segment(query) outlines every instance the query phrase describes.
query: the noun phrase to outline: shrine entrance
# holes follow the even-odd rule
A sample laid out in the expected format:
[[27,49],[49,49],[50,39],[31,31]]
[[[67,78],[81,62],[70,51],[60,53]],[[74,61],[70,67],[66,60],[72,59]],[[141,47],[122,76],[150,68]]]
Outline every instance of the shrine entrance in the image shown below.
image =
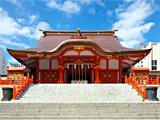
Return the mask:
[[76,84],[84,84],[91,83],[92,79],[91,75],[92,73],[92,68],[89,67],[93,67],[91,65],[87,65],[81,64],[75,65],[75,64],[73,65],[67,65],[66,72],[66,81],[67,83]]

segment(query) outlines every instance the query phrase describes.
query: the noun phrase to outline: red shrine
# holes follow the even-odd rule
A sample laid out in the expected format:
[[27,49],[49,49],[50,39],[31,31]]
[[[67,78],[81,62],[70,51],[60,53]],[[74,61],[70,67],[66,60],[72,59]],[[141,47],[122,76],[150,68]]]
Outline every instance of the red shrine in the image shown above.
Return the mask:
[[48,31],[42,30],[44,35],[40,36],[38,44],[35,47],[27,49],[21,49],[15,50],[7,49],[10,55],[11,55],[21,63],[31,70],[31,74],[33,74],[35,79],[34,82],[39,83],[122,83],[122,72],[130,68],[135,64],[148,55],[151,49],[134,49],[123,47],[120,43],[117,36],[115,34],[116,30],[108,31],[81,31],[78,27],[78,31]]

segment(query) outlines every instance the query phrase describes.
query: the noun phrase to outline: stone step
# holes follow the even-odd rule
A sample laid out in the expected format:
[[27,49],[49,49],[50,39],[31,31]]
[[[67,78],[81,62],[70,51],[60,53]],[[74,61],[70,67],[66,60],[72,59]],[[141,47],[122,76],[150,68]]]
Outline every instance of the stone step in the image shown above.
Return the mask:
[[141,101],[143,100],[141,96],[138,96],[137,92],[128,85],[124,84],[87,84],[83,85],[75,84],[32,84],[34,85],[29,85],[19,97],[19,102],[32,102],[36,103],[39,102],[43,102],[66,103],[80,103],[78,102],[85,103],[101,103],[115,101],[120,101],[124,102],[131,101]]
[[85,104],[80,103],[74,104],[76,103],[66,103],[62,104],[58,103],[0,103],[0,108],[4,108],[0,110],[0,119],[7,120],[11,120],[9,119],[16,120],[22,120],[22,119],[26,120],[31,119],[29,120],[40,119],[54,119],[58,120],[59,119],[63,120],[74,119],[83,119],[81,120],[90,119],[97,119],[101,120],[110,119],[138,119],[160,119],[160,103],[144,103],[140,102],[142,103],[102,103],[104,104],[98,103],[94,104],[88,103],[90,104],[85,103]]
[[38,116],[40,117],[34,116],[0,116],[0,119],[13,119],[11,120],[16,119],[16,120],[21,119],[160,119],[160,116],[99,116],[101,117],[97,116]]
[[77,112],[73,113],[49,113],[45,112],[47,113],[7,113],[9,114],[5,113],[0,113],[0,116],[14,116],[12,117],[19,116],[30,116],[30,117],[34,116],[38,117],[38,116],[40,117],[45,116],[49,116],[47,117],[52,116],[61,116],[59,117],[68,116],[76,116],[74,117],[79,116],[99,116],[97,117],[104,116],[112,116],[117,117],[115,116],[119,117],[122,116],[120,117],[127,116],[131,116],[129,117],[138,116],[142,116],[149,117],[160,116],[158,112],[154,113],[129,113],[131,114],[127,113],[99,113],[95,112],[85,113],[77,113],[79,112],[75,113]]

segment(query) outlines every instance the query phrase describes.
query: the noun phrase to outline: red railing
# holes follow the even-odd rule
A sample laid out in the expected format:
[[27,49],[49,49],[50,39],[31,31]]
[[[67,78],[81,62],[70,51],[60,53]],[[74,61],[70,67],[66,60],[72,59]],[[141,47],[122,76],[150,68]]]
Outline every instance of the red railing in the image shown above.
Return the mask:
[[17,100],[16,99],[19,95],[24,89],[28,84],[33,84],[33,77],[31,78],[30,79],[28,75],[27,78],[22,81],[22,83],[15,88],[13,88],[13,100]]
[[19,80],[10,79],[4,80],[0,79],[0,85],[18,85],[22,83],[23,79]]
[[142,79],[144,80],[140,79],[134,79],[141,85],[145,85],[143,84],[150,85],[159,85],[159,78],[155,78],[157,79]]
[[138,81],[130,76],[129,78],[125,78],[125,83],[127,84],[131,84],[137,92],[141,95],[144,100],[146,100],[146,87],[143,88],[141,85],[141,84],[138,83]]
[[[144,85],[159,85],[159,78],[157,76],[157,78],[143,79],[133,79],[135,80],[139,83],[137,84]],[[127,85],[129,81],[126,79],[125,78],[125,82]],[[131,78],[132,78],[132,77],[131,76]]]

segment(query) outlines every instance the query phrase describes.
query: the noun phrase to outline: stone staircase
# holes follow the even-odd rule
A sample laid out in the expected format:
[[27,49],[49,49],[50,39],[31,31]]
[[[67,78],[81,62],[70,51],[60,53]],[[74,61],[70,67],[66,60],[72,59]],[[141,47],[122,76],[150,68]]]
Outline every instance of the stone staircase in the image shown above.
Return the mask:
[[37,119],[48,120],[54,119],[59,120],[66,120],[70,119],[79,120],[77,119],[86,120],[95,120],[93,119],[100,120],[115,120],[122,119],[133,120],[142,119],[153,120],[160,119],[160,103],[147,103],[142,102],[138,103],[0,103],[0,120],[33,120]]
[[[141,101],[143,100],[141,96],[139,95],[138,97],[138,93],[130,86],[125,84],[32,84],[27,87],[19,97],[17,101],[17,102],[29,102],[51,103],[97,103],[116,102],[126,102]],[[16,101],[12,101],[15,102],[16,102]]]
[[46,120],[70,120],[68,119],[75,120],[79,119],[84,120],[117,120],[121,119],[128,120],[137,120],[141,119],[154,120],[160,119],[160,102],[143,102],[142,97],[137,95],[137,93],[131,86],[123,84],[34,84],[26,87],[25,89],[16,101],[6,102],[0,102],[0,120],[33,120],[37,119]]

